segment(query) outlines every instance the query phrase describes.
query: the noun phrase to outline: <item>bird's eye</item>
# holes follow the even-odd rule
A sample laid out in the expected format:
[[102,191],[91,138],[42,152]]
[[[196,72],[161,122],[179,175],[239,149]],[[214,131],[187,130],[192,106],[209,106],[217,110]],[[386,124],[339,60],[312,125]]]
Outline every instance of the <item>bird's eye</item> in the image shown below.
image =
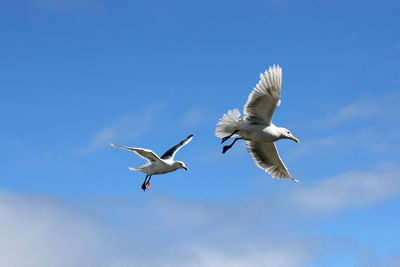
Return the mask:
[[289,130],[287,133],[290,134]]

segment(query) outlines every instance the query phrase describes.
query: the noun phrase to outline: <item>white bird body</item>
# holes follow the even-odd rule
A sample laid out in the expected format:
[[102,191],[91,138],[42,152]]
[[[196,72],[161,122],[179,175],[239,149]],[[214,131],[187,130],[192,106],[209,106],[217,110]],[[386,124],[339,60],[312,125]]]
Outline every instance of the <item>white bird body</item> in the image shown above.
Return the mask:
[[267,126],[259,124],[255,124],[244,120],[242,124],[237,133],[239,135],[245,140],[249,141],[258,142],[274,142],[278,140],[279,140],[280,134],[278,130],[279,128],[272,124]]
[[260,75],[260,80],[256,87],[250,94],[244,108],[245,115],[244,119],[238,109],[230,110],[220,119],[215,132],[217,137],[222,138],[223,143],[232,136],[239,135],[240,137],[235,139],[231,145],[224,147],[223,153],[230,149],[235,142],[240,139],[246,140],[247,149],[257,166],[269,173],[272,177],[280,179],[290,179],[296,182],[299,181],[291,177],[286,167],[280,158],[274,142],[280,139],[290,139],[299,142],[287,129],[275,126],[272,122],[272,117],[275,110],[280,104],[280,100],[282,76],[282,71],[280,67],[275,65],[264,73]]
[[181,166],[177,165],[175,161],[169,159],[167,160],[160,159],[160,161],[156,161],[151,164],[149,164],[145,163],[145,164],[138,168],[129,168],[130,170],[137,171],[147,174],[152,175],[156,175],[163,174],[175,171],[176,170],[182,168]]

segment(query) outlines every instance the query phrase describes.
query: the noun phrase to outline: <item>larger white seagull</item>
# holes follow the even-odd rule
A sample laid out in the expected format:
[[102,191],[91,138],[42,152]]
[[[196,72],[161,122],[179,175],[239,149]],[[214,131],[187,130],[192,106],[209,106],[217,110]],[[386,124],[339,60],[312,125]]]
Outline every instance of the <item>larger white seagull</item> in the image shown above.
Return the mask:
[[236,141],[242,139],[246,140],[247,149],[257,166],[270,174],[273,178],[282,179],[288,179],[299,182],[290,175],[288,170],[280,158],[274,142],[280,139],[290,139],[299,142],[288,129],[275,126],[272,122],[272,117],[275,110],[280,104],[280,100],[282,79],[282,71],[280,67],[275,65],[265,72],[260,74],[260,81],[250,94],[244,108],[245,115],[244,119],[238,109],[229,110],[219,121],[215,133],[217,137],[222,138],[222,143],[234,136],[240,135],[231,144],[223,147],[223,153],[230,149]]
[[129,147],[112,144],[109,144],[110,146],[117,147],[129,150],[133,152],[139,156],[147,160],[145,163],[138,168],[128,168],[133,171],[138,171],[147,174],[145,179],[141,187],[144,191],[151,188],[150,182],[152,175],[156,175],[163,174],[177,170],[183,168],[181,169],[189,170],[182,161],[174,161],[174,156],[180,149],[191,141],[193,137],[192,133],[185,139],[180,142],[168,150],[160,157],[152,151],[148,149]]

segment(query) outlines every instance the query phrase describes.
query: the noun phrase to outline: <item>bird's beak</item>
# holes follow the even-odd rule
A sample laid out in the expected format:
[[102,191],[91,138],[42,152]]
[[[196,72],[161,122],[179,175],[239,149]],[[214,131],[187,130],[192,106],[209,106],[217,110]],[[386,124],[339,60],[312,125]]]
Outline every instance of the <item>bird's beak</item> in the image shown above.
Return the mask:
[[297,138],[293,137],[291,139],[295,141],[297,143],[299,143],[299,140]]
[[188,170],[189,169],[185,166],[181,167],[186,170],[187,172]]

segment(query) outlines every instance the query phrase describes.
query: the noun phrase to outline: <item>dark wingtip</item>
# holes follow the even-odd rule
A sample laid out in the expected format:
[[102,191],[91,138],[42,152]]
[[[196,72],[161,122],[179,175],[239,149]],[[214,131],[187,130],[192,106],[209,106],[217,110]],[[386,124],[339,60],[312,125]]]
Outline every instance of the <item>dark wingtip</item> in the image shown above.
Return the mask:
[[190,134],[187,138],[187,139],[193,137],[193,134]]

